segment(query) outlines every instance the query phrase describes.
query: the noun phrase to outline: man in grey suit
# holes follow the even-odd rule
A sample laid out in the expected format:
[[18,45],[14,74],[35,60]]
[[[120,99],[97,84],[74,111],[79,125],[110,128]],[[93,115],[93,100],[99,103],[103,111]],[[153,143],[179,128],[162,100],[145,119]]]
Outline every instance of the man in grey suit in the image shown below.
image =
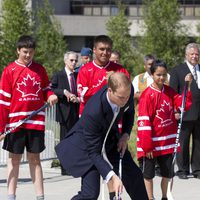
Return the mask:
[[[106,85],[102,88],[93,96],[88,101],[81,117],[69,133],[69,135],[56,146],[56,151],[59,159],[66,171],[73,175],[75,177],[81,177],[81,191],[71,199],[74,200],[80,200],[87,199],[94,200],[98,199],[100,187],[100,174],[108,185],[111,199],[119,193],[121,193],[123,184],[132,200],[146,200],[148,199],[143,179],[142,173],[132,159],[127,147],[127,143],[132,129],[134,118],[134,107],[133,96],[134,92],[130,79],[123,73],[116,72],[111,74],[108,79],[108,85]],[[123,156],[122,167],[122,182],[118,176],[118,169],[120,153],[121,152]],[[122,133],[120,136],[118,129],[118,121],[123,118],[122,127]]]
[[[200,178],[200,67],[198,63],[199,59],[199,46],[195,43],[191,43],[186,46],[185,53],[185,63],[179,65],[173,68],[170,75],[170,86],[176,90],[180,95],[183,90],[185,85],[184,80],[185,75],[192,72],[193,80],[191,85],[192,99],[192,105],[190,109],[184,114],[181,132],[180,135],[180,140],[181,150],[179,154],[178,152],[177,159],[178,168],[177,175],[182,179],[187,179],[190,172],[190,163],[191,165],[192,173],[195,178]],[[190,139],[192,135],[192,144],[191,159],[190,156]]]
[[[65,68],[55,74],[54,75],[52,79],[52,89],[54,92],[58,97],[58,102],[56,106],[56,119],[60,124],[60,140],[64,139],[69,131],[77,121],[78,120],[79,106],[79,101],[77,97],[77,88],[76,83],[77,73],[74,73],[74,69],[78,60],[78,54],[72,51],[71,51],[64,53],[64,58]],[[67,174],[61,165],[61,174],[63,175],[67,175]]]

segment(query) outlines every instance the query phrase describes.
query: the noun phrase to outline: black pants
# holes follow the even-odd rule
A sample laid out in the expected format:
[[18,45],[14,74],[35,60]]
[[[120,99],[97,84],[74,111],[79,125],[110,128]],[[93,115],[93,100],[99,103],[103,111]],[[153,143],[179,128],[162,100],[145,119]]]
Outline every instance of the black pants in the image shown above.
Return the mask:
[[[71,118],[69,119],[68,120],[68,121],[64,123],[60,123],[60,141],[64,139],[67,135],[70,130],[75,123],[76,121],[76,119]],[[61,174],[64,175],[68,174],[65,169],[64,169],[62,165],[61,166]]]
[[[188,174],[190,171],[190,163],[191,165],[192,173],[195,175],[200,175],[200,120],[195,120],[197,121],[193,121],[183,122],[182,127],[182,129],[180,135],[180,141],[181,151],[177,154],[177,158],[178,172],[181,174]],[[190,157],[190,138],[192,135],[192,143],[191,160]]]
[[[122,181],[127,192],[132,200],[148,200],[148,198],[144,183],[143,176],[141,171],[139,168],[134,162],[129,151],[126,151],[126,152],[122,161]],[[100,177],[99,173],[95,167],[93,167],[82,177],[82,181],[81,190],[78,194],[71,199],[73,200],[97,200],[99,195],[100,185]],[[115,173],[118,174],[119,160],[119,153],[115,152],[111,152],[108,154],[108,158],[111,162],[113,166]]]

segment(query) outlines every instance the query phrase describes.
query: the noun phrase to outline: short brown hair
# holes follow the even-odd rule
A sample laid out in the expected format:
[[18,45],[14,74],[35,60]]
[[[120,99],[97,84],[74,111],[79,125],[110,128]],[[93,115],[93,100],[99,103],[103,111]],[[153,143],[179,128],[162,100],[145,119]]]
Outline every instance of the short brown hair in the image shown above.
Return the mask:
[[98,43],[104,43],[109,44],[112,48],[113,42],[112,40],[109,36],[105,35],[98,35],[100,36],[96,36],[94,40],[94,47],[96,47]]
[[119,72],[112,72],[114,73],[110,73],[108,79],[108,87],[111,88],[111,89],[114,93],[118,88],[123,87],[130,88],[131,86],[131,82],[129,78],[130,77],[127,77],[125,73]]

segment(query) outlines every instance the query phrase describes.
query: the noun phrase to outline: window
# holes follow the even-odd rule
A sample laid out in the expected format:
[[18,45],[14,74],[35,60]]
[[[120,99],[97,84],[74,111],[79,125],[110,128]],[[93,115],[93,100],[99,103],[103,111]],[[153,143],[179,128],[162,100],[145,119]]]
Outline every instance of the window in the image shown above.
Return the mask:
[[114,16],[118,14],[118,8],[116,7],[111,7],[111,15]]
[[109,16],[110,14],[110,7],[106,6],[103,6],[102,9],[102,15],[105,16]]
[[101,8],[99,7],[93,7],[93,15],[96,16],[100,16],[101,14]]
[[185,7],[185,16],[189,17],[194,16],[193,9],[193,7]]
[[135,7],[131,6],[130,8],[129,6],[129,15],[132,16],[137,16],[138,15],[137,12],[137,7]]
[[92,8],[90,7],[84,7],[84,15],[92,15]]
[[195,7],[195,16],[200,17],[200,7]]

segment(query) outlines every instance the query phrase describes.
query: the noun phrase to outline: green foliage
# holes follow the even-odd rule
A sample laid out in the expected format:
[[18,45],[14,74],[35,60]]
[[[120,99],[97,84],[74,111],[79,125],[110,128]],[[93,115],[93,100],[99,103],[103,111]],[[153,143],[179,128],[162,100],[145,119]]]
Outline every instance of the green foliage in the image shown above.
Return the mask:
[[3,0],[2,3],[2,16],[0,20],[0,31],[1,29],[0,38],[0,69],[0,73],[6,65],[10,62],[16,59],[17,58],[16,51],[16,42],[21,34],[29,34],[31,30],[31,26],[30,21],[31,12],[27,9],[27,5],[28,1],[26,0]]
[[156,55],[157,58],[162,59],[166,62],[169,67],[172,67],[183,60],[184,56],[184,49],[187,42],[187,38],[186,34],[187,30],[184,25],[180,24],[181,16],[179,9],[179,5],[176,0],[145,0],[144,5],[143,11],[144,21],[144,37],[142,37],[139,43],[140,51],[146,54],[150,53]]
[[131,73],[133,73],[135,64],[137,63],[139,57],[140,58],[141,57],[139,53],[135,48],[134,50],[132,43],[133,43],[130,33],[129,35],[130,30],[131,22],[128,21],[128,19],[125,14],[126,7],[119,1],[117,1],[117,5],[119,10],[118,14],[116,16],[112,16],[107,22],[106,24],[106,28],[108,32],[108,35],[112,38],[113,42],[113,50],[119,51],[121,55],[121,64]]
[[51,164],[51,168],[60,167],[60,161],[57,159],[53,159]]
[[137,122],[135,121],[134,125],[132,130],[130,139],[128,143],[128,148],[130,152],[132,157],[137,164]]
[[61,27],[59,23],[58,23],[53,15],[53,11],[49,4],[49,0],[44,0],[43,2],[43,6],[39,7],[36,8],[36,13],[34,13],[35,31],[35,36],[37,39],[37,50],[35,58],[36,62],[37,61],[46,67],[46,69],[50,77],[51,77],[54,72],[58,70],[64,66],[63,58],[65,52],[67,48],[66,42],[64,41],[63,36],[61,32]]
[[197,38],[196,42],[199,43],[200,43],[200,23],[198,23],[196,27],[197,29],[198,34],[199,32],[199,36]]

